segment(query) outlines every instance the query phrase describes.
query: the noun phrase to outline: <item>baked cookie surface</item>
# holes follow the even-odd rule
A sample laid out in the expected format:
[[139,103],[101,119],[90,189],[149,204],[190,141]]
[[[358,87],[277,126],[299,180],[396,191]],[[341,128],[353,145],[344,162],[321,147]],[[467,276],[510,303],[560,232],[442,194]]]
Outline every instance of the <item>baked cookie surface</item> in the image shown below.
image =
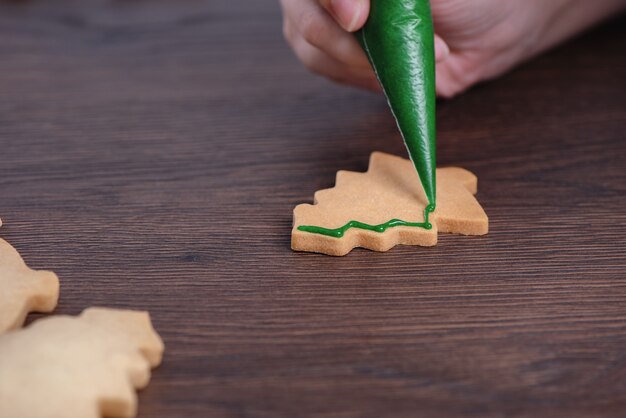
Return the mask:
[[89,308],[77,317],[59,315],[38,320],[26,328],[0,336],[0,417],[57,418],[135,417],[137,410],[137,396],[134,389],[146,387],[150,378],[150,369],[162,362],[163,342],[152,326],[148,313],[144,312],[97,308]]
[[17,250],[4,240],[0,238],[0,334],[20,327],[29,312],[51,312],[56,306],[59,295],[59,280],[54,273],[47,271],[36,271],[29,268],[25,263]]
[[[474,196],[477,191],[477,177],[465,169],[453,167],[437,169],[437,208],[428,218],[430,228],[424,227],[426,207],[428,203],[415,168],[409,160],[376,151],[371,155],[368,171],[364,173],[341,171],[337,173],[335,187],[315,192],[313,204],[300,204],[293,210],[292,250],[314,252],[337,256],[347,255],[355,246],[377,251],[387,251],[397,244],[431,246],[437,244],[437,232],[453,233],[465,235],[485,235],[488,231],[488,217]],[[320,230],[324,233],[310,232]]]

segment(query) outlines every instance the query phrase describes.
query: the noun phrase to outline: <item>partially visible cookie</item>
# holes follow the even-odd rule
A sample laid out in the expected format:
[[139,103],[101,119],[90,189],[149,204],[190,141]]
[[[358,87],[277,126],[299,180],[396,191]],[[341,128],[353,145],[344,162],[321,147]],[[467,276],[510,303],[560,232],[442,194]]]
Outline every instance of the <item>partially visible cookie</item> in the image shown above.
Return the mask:
[[89,308],[78,317],[64,316],[53,316],[36,321],[27,328],[0,336],[0,417],[57,418],[99,418],[103,416],[131,418],[137,415],[137,397],[135,389],[145,388],[150,379],[150,369],[160,364],[164,347],[161,338],[154,330],[147,312],[143,312],[97,308]]
[[20,327],[29,312],[50,312],[55,308],[59,295],[59,282],[57,277],[54,273],[46,271],[36,271],[27,267],[20,255],[6,240],[0,239],[0,334]]
[[438,231],[468,235],[485,235],[488,231],[488,217],[474,196],[477,191],[477,177],[467,170],[453,167],[437,169],[437,203],[435,212],[430,215],[430,228],[419,226],[425,222],[425,209],[428,203],[417,173],[411,161],[384,153],[376,152],[371,155],[368,172],[363,173],[338,171],[334,188],[316,191],[313,205],[303,203],[295,208],[292,235],[292,249],[338,256],[345,255],[357,246],[377,251],[386,251],[399,244],[429,246],[436,245]]

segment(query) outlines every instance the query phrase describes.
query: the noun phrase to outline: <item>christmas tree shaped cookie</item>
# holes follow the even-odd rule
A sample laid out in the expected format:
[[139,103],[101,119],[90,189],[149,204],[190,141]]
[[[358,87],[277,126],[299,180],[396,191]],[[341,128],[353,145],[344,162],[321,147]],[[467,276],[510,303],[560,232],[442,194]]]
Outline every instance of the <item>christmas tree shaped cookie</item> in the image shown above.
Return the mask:
[[150,369],[161,362],[163,350],[162,340],[154,330],[146,312],[90,308],[77,317],[57,316],[41,319],[24,329],[0,335],[0,417],[57,418],[84,418],[117,417],[130,418],[136,416],[137,404],[135,389],[146,387],[150,378]]
[[0,334],[20,327],[29,312],[50,312],[55,308],[59,295],[59,282],[57,277],[54,273],[46,271],[36,271],[27,267],[20,255],[6,240],[0,239]]
[[429,246],[436,245],[438,232],[472,235],[485,235],[488,231],[488,217],[474,196],[477,191],[477,177],[467,170],[453,167],[437,169],[437,203],[435,212],[428,214],[426,210],[428,202],[413,164],[409,160],[375,151],[371,156],[368,172],[363,173],[338,171],[334,188],[316,191],[313,204],[300,204],[294,210],[292,237],[292,250],[315,252],[337,256],[345,255],[357,246],[377,251],[386,251],[399,244]]

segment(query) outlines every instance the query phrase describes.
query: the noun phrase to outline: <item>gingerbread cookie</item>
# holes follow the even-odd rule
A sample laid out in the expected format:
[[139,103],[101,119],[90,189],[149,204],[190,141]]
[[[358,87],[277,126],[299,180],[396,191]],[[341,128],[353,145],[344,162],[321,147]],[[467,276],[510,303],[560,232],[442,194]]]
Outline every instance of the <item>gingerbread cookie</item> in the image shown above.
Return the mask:
[[27,328],[0,336],[0,417],[57,418],[98,418],[105,416],[130,418],[136,416],[137,396],[134,390],[146,387],[150,378],[150,369],[160,364],[164,347],[161,339],[152,327],[148,313],[98,308],[89,308],[78,317],[56,316],[38,320]]
[[50,312],[55,308],[59,295],[59,282],[57,277],[54,273],[46,271],[36,271],[28,268],[19,254],[12,246],[0,238],[0,334],[13,329],[20,328],[29,312]]
[[467,170],[453,167],[437,169],[437,204],[435,212],[430,215],[426,210],[428,201],[422,188],[416,171],[411,161],[384,153],[376,152],[371,155],[368,172],[362,173],[342,171],[337,172],[335,187],[315,192],[314,204],[300,204],[294,210],[292,237],[292,250],[315,252],[337,256],[345,255],[357,246],[377,251],[386,251],[399,244],[430,246],[437,244],[437,232],[443,232],[470,235],[483,235],[488,233],[488,217],[474,196],[477,191],[477,177]]

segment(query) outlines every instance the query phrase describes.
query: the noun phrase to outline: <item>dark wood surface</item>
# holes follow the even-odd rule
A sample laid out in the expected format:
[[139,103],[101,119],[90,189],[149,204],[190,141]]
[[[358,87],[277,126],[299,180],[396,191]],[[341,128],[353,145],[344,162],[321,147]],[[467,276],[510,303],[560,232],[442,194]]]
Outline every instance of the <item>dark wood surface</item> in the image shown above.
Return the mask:
[[61,277],[62,293],[57,313],[75,314],[92,305],[149,310],[166,346],[164,362],[140,397],[140,417],[456,417],[623,417],[626,413],[626,63],[626,24],[618,20],[583,36],[497,80],[438,106],[440,164],[464,166],[479,175],[479,199],[490,217],[490,234],[480,239],[441,235],[437,248],[397,247],[386,254],[357,249],[343,259],[290,251],[291,208],[312,199],[313,191],[332,186],[337,169],[364,171],[372,150],[404,155],[404,148],[382,97],[337,86],[307,74],[282,41],[278,6],[269,0],[135,1],[41,1],[0,4],[0,216],[5,222],[0,235],[13,244],[33,267],[52,269]]

